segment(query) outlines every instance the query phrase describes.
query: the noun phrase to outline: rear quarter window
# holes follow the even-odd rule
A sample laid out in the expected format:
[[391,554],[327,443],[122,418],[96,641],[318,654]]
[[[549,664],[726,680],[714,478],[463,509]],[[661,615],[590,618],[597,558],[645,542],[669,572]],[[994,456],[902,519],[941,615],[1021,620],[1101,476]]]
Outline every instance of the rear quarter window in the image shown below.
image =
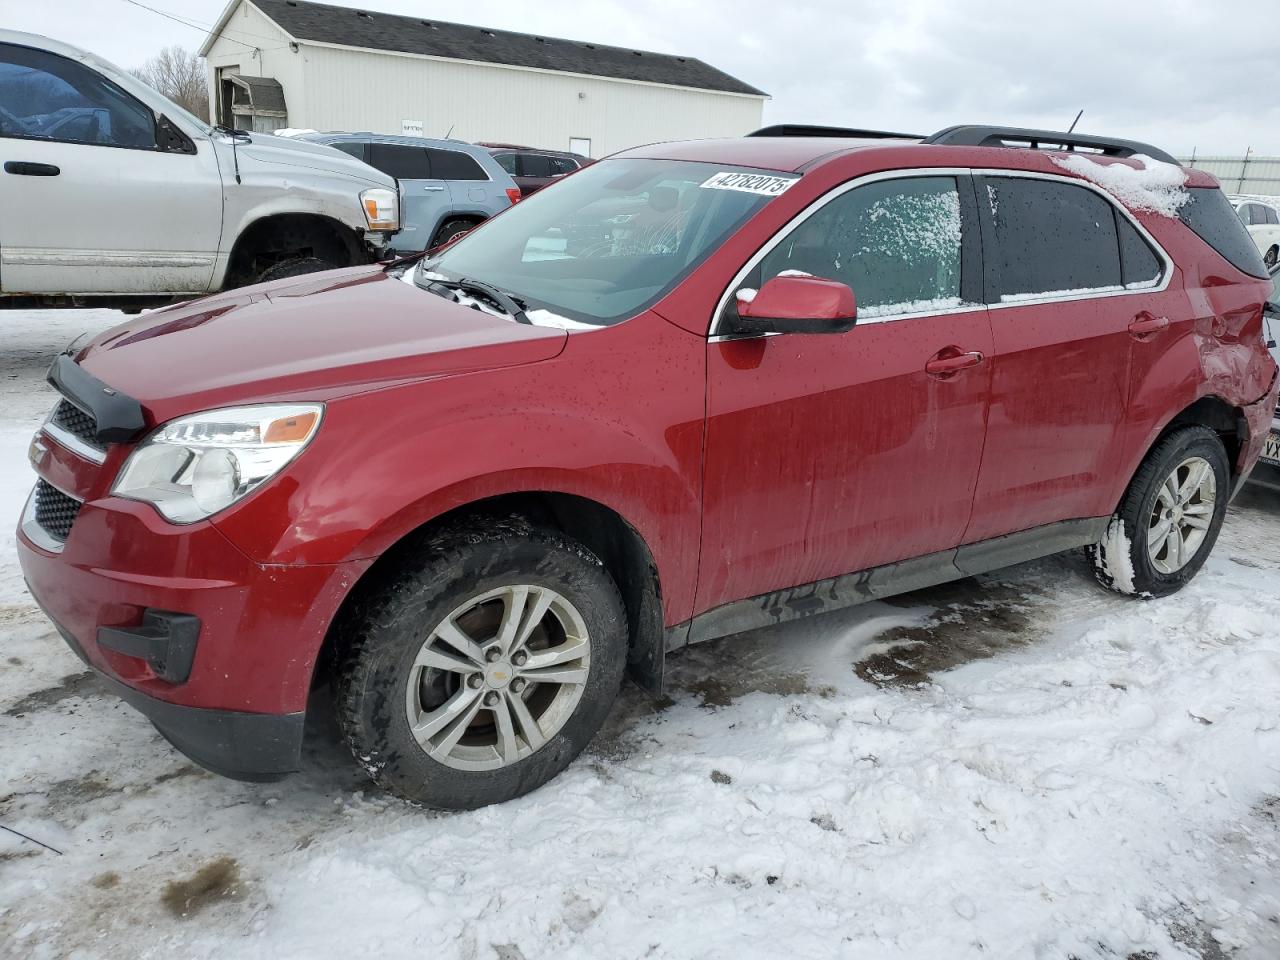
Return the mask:
[[1189,199],[1178,210],[1179,219],[1216,252],[1243,273],[1261,279],[1268,279],[1268,272],[1255,243],[1221,190],[1215,187],[1188,188]]

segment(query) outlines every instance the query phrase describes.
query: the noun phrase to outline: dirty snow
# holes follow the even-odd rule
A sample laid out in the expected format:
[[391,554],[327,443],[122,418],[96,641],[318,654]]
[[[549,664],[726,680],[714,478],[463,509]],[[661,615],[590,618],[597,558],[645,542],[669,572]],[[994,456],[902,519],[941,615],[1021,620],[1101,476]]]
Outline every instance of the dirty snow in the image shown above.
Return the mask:
[[1157,160],[1149,156],[1141,154],[1134,155],[1130,160],[1138,166],[1119,160],[1102,162],[1083,155],[1052,158],[1055,164],[1101,186],[1131,209],[1155,213],[1167,217],[1176,217],[1179,209],[1189,198],[1185,185],[1187,174],[1181,166]]
[[41,381],[48,357],[83,329],[101,329],[116,316],[79,312],[7,314],[0,388],[0,823],[56,848],[60,855],[0,831],[0,956],[19,958],[474,958],[478,960],[837,957],[877,960],[1192,960],[1275,960],[1280,944],[1280,501],[1255,493],[1233,507],[1215,553],[1194,583],[1177,597],[1146,603],[1101,592],[1079,553],[685,651],[671,663],[669,698],[656,702],[628,687],[602,736],[561,778],[525,799],[472,813],[443,815],[410,808],[363,783],[322,713],[314,718],[302,773],[275,785],[236,784],[199,771],[169,748],[138,715],[98,689],[25,595],[12,553],[14,520],[32,480],[24,449],[53,397]]

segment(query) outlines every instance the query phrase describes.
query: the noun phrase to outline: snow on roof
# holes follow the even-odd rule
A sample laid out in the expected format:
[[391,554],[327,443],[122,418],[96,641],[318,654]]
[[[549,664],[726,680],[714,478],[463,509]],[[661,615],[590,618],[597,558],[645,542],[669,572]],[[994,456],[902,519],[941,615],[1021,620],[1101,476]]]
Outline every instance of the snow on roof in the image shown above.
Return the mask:
[[1167,217],[1175,217],[1179,209],[1190,198],[1186,190],[1187,172],[1181,166],[1160,161],[1142,154],[1135,155],[1127,161],[1110,158],[1103,159],[1076,154],[1071,156],[1053,158],[1053,163],[1102,187],[1131,209],[1155,213]]

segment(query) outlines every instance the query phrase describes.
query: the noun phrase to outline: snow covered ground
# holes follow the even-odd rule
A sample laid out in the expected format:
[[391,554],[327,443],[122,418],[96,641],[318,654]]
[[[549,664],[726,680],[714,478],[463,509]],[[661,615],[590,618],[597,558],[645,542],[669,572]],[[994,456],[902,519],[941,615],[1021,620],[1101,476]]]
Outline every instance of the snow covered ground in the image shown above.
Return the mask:
[[422,812],[366,787],[323,717],[316,718],[302,773],[272,786],[237,784],[202,772],[170,749],[138,715],[98,689],[25,595],[12,552],[12,526],[32,480],[24,450],[52,397],[41,381],[49,357],[76,333],[115,321],[107,312],[0,313],[0,823],[60,850],[59,854],[0,831],[0,956],[33,960],[57,957],[328,958],[779,958],[1130,960],[1280,957],[1280,500],[1253,495],[1238,502],[1206,571],[1180,596],[1148,604],[1103,594],[1074,554],[685,652],[674,664],[670,698],[658,704],[628,688],[603,736],[556,782],[517,802],[457,816]]

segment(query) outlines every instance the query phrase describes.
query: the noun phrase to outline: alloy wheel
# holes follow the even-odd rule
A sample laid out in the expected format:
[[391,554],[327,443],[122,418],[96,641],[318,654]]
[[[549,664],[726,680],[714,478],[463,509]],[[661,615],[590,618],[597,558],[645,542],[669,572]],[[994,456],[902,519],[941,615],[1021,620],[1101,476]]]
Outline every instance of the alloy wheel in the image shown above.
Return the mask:
[[1182,569],[1194,557],[1209,534],[1216,506],[1217,482],[1212,465],[1204,458],[1196,456],[1185,459],[1167,476],[1161,486],[1152,509],[1147,536],[1148,555],[1154,568],[1162,574],[1171,575]]
[[538,750],[566,724],[581,699],[589,673],[591,643],[582,615],[566,597],[551,588],[521,583],[488,591],[463,603],[432,629],[413,661],[406,693],[406,712],[412,734],[425,752],[438,762],[462,770],[491,770],[511,765]]

